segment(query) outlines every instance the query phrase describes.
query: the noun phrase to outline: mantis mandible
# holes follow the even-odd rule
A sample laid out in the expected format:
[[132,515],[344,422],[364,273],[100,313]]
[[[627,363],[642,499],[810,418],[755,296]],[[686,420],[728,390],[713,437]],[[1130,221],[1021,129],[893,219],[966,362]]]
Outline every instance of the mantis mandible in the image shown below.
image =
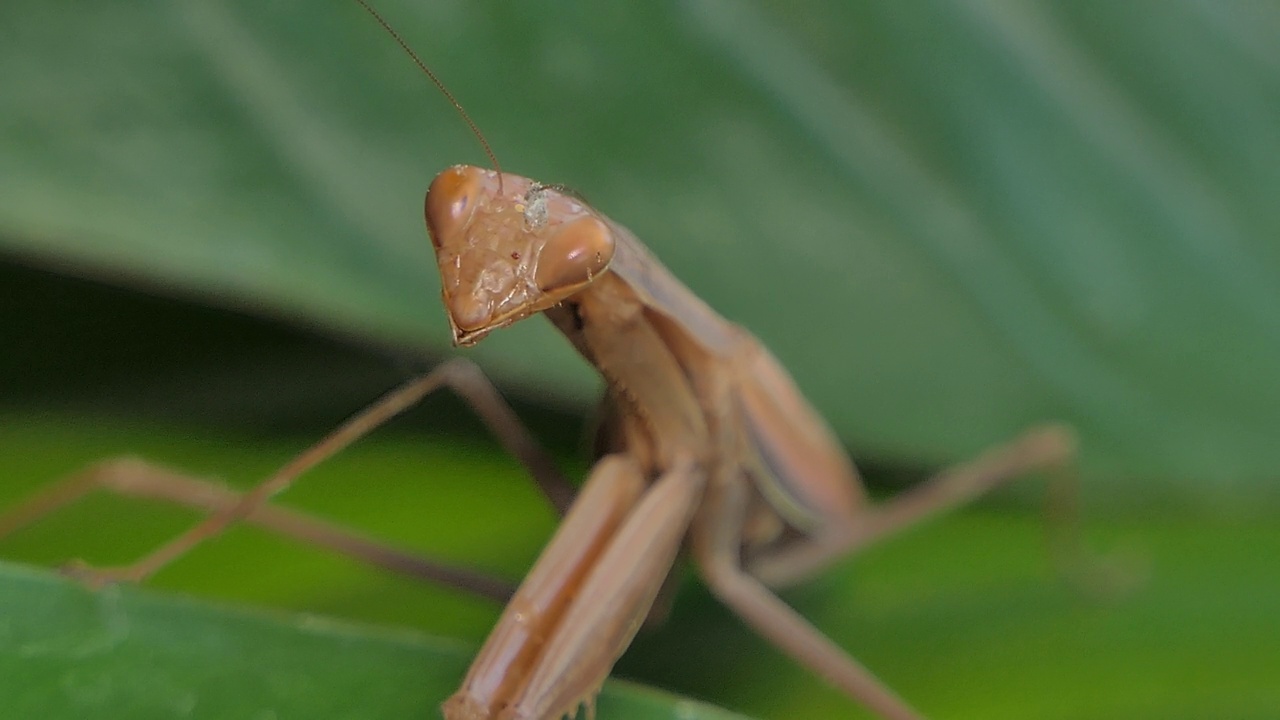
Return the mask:
[[[1036,428],[883,504],[871,504],[856,470],[835,436],[765,346],[744,329],[722,318],[671,274],[632,233],[569,192],[501,171],[486,144],[494,169],[458,165],[437,175],[426,196],[425,213],[454,344],[470,347],[495,330],[542,313],[602,375],[606,388],[593,468],[579,491],[566,481],[475,366],[454,360],[390,393],[251,491],[240,495],[141,461],[108,461],[70,478],[0,519],[1,535],[96,488],[167,498],[208,509],[211,517],[128,568],[78,570],[87,581],[140,580],[238,519],[256,522],[382,564],[496,598],[511,599],[458,691],[442,705],[446,720],[554,720],[594,702],[595,694],[649,613],[681,550],[686,549],[712,593],[766,639],[877,714],[889,720],[919,719],[921,715],[774,594],[773,589],[794,583],[894,532],[961,504],[1025,472],[1066,463],[1074,452],[1073,434],[1061,425]],[[565,519],[517,591],[478,574],[415,559],[327,524],[266,503],[306,470],[443,385],[460,392],[524,466]],[[357,0],[404,47],[480,135],[461,107],[393,30],[362,0]]]

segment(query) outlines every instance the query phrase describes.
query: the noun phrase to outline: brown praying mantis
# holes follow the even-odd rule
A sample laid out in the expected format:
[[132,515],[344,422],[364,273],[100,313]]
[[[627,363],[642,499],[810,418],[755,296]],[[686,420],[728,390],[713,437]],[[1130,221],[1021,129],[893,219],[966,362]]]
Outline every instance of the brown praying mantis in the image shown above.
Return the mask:
[[[208,510],[204,521],[129,567],[76,570],[89,583],[144,579],[197,544],[240,520],[255,522],[396,569],[509,601],[458,691],[442,706],[446,720],[554,720],[594,702],[595,694],[650,612],[681,551],[688,553],[711,592],[766,639],[875,713],[891,720],[922,716],[774,594],[773,589],[790,585],[894,532],[966,502],[1026,472],[1065,464],[1074,452],[1073,434],[1061,425],[1040,427],[881,504],[872,504],[841,444],[767,349],[746,330],[724,319],[676,279],[630,231],[563,189],[502,172],[485,142],[493,169],[454,165],[436,176],[426,196],[425,215],[442,282],[442,294],[455,345],[472,346],[493,331],[542,313],[602,375],[606,389],[595,444],[595,464],[579,491],[569,484],[476,365],[455,359],[389,393],[244,495],[139,460],[109,460],[62,481],[0,518],[0,536],[95,489],[171,499]],[[305,471],[441,387],[450,387],[472,406],[565,517],[518,589],[469,571],[426,562],[268,502]],[[358,0],[417,62],[485,141],[455,99],[376,12]]]

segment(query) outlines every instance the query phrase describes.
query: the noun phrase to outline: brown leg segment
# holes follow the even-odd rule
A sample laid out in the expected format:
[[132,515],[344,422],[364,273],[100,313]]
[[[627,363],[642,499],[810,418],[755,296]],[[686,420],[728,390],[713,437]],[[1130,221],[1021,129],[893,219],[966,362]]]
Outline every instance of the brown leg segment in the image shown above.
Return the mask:
[[[531,473],[536,484],[561,513],[571,504],[575,490],[474,363],[457,358],[444,363],[426,375],[393,390],[350,419],[257,486],[227,502],[216,501],[209,517],[132,565],[118,568],[81,568],[76,574],[95,586],[116,581],[140,581],[235,522],[253,517],[256,512],[271,516],[276,523],[284,522],[283,510],[265,509],[270,498],[288,488],[302,473],[329,458],[441,387],[450,387],[471,406],[500,441]],[[120,466],[106,463],[59,483],[0,517],[0,535],[70,502],[95,488],[129,487],[129,481],[121,479]],[[415,565],[420,561],[407,562],[408,556],[385,547],[375,551],[371,542],[343,532],[344,540],[313,525],[299,526],[290,515],[291,534],[300,538],[305,534],[324,536],[322,542],[349,554],[359,554],[382,566]],[[176,495],[195,499],[184,504],[213,502],[207,487],[187,494],[178,487],[192,478],[183,478],[171,489],[158,488],[178,474],[143,465],[152,470],[138,480],[136,493],[159,497]],[[491,586],[477,592],[488,595],[506,591],[503,587]]]
[[992,449],[970,462],[947,470],[881,505],[868,508],[846,527],[833,529],[828,536],[815,538],[812,543],[794,549],[754,559],[749,568],[750,573],[771,587],[788,586],[811,576],[835,560],[847,556],[892,533],[970,502],[986,492],[1036,470],[1060,468],[1069,464],[1074,456],[1076,445],[1074,433],[1064,426],[1045,426],[1028,431],[1008,444]]
[[645,488],[644,478],[635,462],[625,455],[609,455],[596,462],[575,503],[527,575],[475,659],[460,689],[443,705],[443,715],[449,720],[493,719],[504,707],[509,707],[530,674],[543,663],[546,646],[558,631],[587,578],[592,574],[616,533],[628,518]]
[[739,563],[740,541],[747,503],[748,485],[735,483],[719,489],[700,515],[693,534],[693,551],[704,579],[711,591],[760,635],[816,674],[886,720],[922,720],[920,715],[872,673],[744,570]]
[[[25,502],[0,516],[0,539],[96,491],[104,491],[127,497],[162,501],[211,513],[224,512],[240,503],[241,494],[212,481],[198,478],[142,460],[127,457],[98,462],[84,470],[48,485]],[[514,584],[479,572],[423,558],[368,538],[354,530],[302,513],[263,503],[252,509],[244,520],[282,535],[331,550],[388,570],[475,594],[504,603],[514,590]]]
[[655,480],[635,505],[579,588],[531,673],[524,679],[511,707],[498,716],[498,720],[572,716],[580,704],[586,704],[588,718],[593,717],[595,697],[613,666],[635,637],[671,569],[701,499],[707,481],[701,469],[691,462],[681,462]]

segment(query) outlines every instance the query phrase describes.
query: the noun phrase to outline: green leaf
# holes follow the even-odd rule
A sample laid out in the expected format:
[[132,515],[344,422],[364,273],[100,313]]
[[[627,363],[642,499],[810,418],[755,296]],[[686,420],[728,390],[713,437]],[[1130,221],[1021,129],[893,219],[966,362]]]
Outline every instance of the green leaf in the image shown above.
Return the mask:
[[[1273,41],[1280,23],[1270,4],[1154,0],[1017,3],[969,2],[637,3],[520,5],[389,0],[379,6],[461,98],[510,170],[578,188],[599,208],[635,230],[696,292],[771,345],[844,438],[868,455],[927,463],[959,458],[1041,419],[1064,419],[1081,429],[1088,475],[1110,490],[1130,481],[1158,481],[1175,494],[1250,502],[1268,496],[1280,455],[1280,247],[1279,163],[1280,65]],[[447,341],[420,217],[421,194],[433,174],[452,162],[486,162],[465,127],[388,38],[352,2],[138,1],[93,5],[11,0],[0,9],[0,158],[0,243],[26,262],[124,280],[296,320],[375,344],[435,354]],[[510,385],[565,402],[585,402],[594,377],[549,330],[531,323],[497,335],[477,351],[482,365]]]
[[[113,586],[95,593],[68,579],[0,562],[0,617],[5,618],[0,643],[0,696],[4,697],[7,718],[127,718],[131,720],[288,718],[399,719],[434,717],[439,703],[456,689],[468,662],[468,650],[462,643],[350,624],[312,615],[291,615],[227,608],[187,598]],[[695,702],[623,682],[610,682],[600,696],[598,708],[603,717],[717,719],[746,718]]]

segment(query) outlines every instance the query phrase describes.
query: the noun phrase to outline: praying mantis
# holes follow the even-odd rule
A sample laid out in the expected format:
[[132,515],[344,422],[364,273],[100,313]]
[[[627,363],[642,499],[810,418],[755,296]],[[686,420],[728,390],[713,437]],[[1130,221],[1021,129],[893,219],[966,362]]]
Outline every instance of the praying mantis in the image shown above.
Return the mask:
[[92,583],[144,579],[200,541],[241,519],[327,543],[337,549],[492,596],[505,597],[510,590],[482,576],[418,561],[348,537],[344,531],[265,504],[306,470],[441,386],[453,388],[475,407],[564,517],[561,526],[514,595],[457,693],[443,704],[446,719],[507,718],[551,720],[588,704],[649,613],[680,552],[687,551],[713,594],[767,639],[882,717],[898,720],[921,715],[772,593],[902,528],[958,505],[1027,471],[1065,463],[1074,451],[1071,431],[1059,426],[1039,427],[882,505],[872,505],[840,443],[761,342],[721,317],[675,278],[630,231],[565,190],[502,172],[494,159],[492,169],[456,165],[436,176],[427,195],[425,214],[442,281],[442,294],[455,345],[472,346],[493,331],[542,313],[603,376],[606,386],[593,467],[580,491],[567,482],[474,365],[455,360],[387,395],[250,492],[236,498],[149,463],[103,462],[0,520],[1,534],[98,486],[170,498],[209,509],[209,519],[131,567],[79,570]]

